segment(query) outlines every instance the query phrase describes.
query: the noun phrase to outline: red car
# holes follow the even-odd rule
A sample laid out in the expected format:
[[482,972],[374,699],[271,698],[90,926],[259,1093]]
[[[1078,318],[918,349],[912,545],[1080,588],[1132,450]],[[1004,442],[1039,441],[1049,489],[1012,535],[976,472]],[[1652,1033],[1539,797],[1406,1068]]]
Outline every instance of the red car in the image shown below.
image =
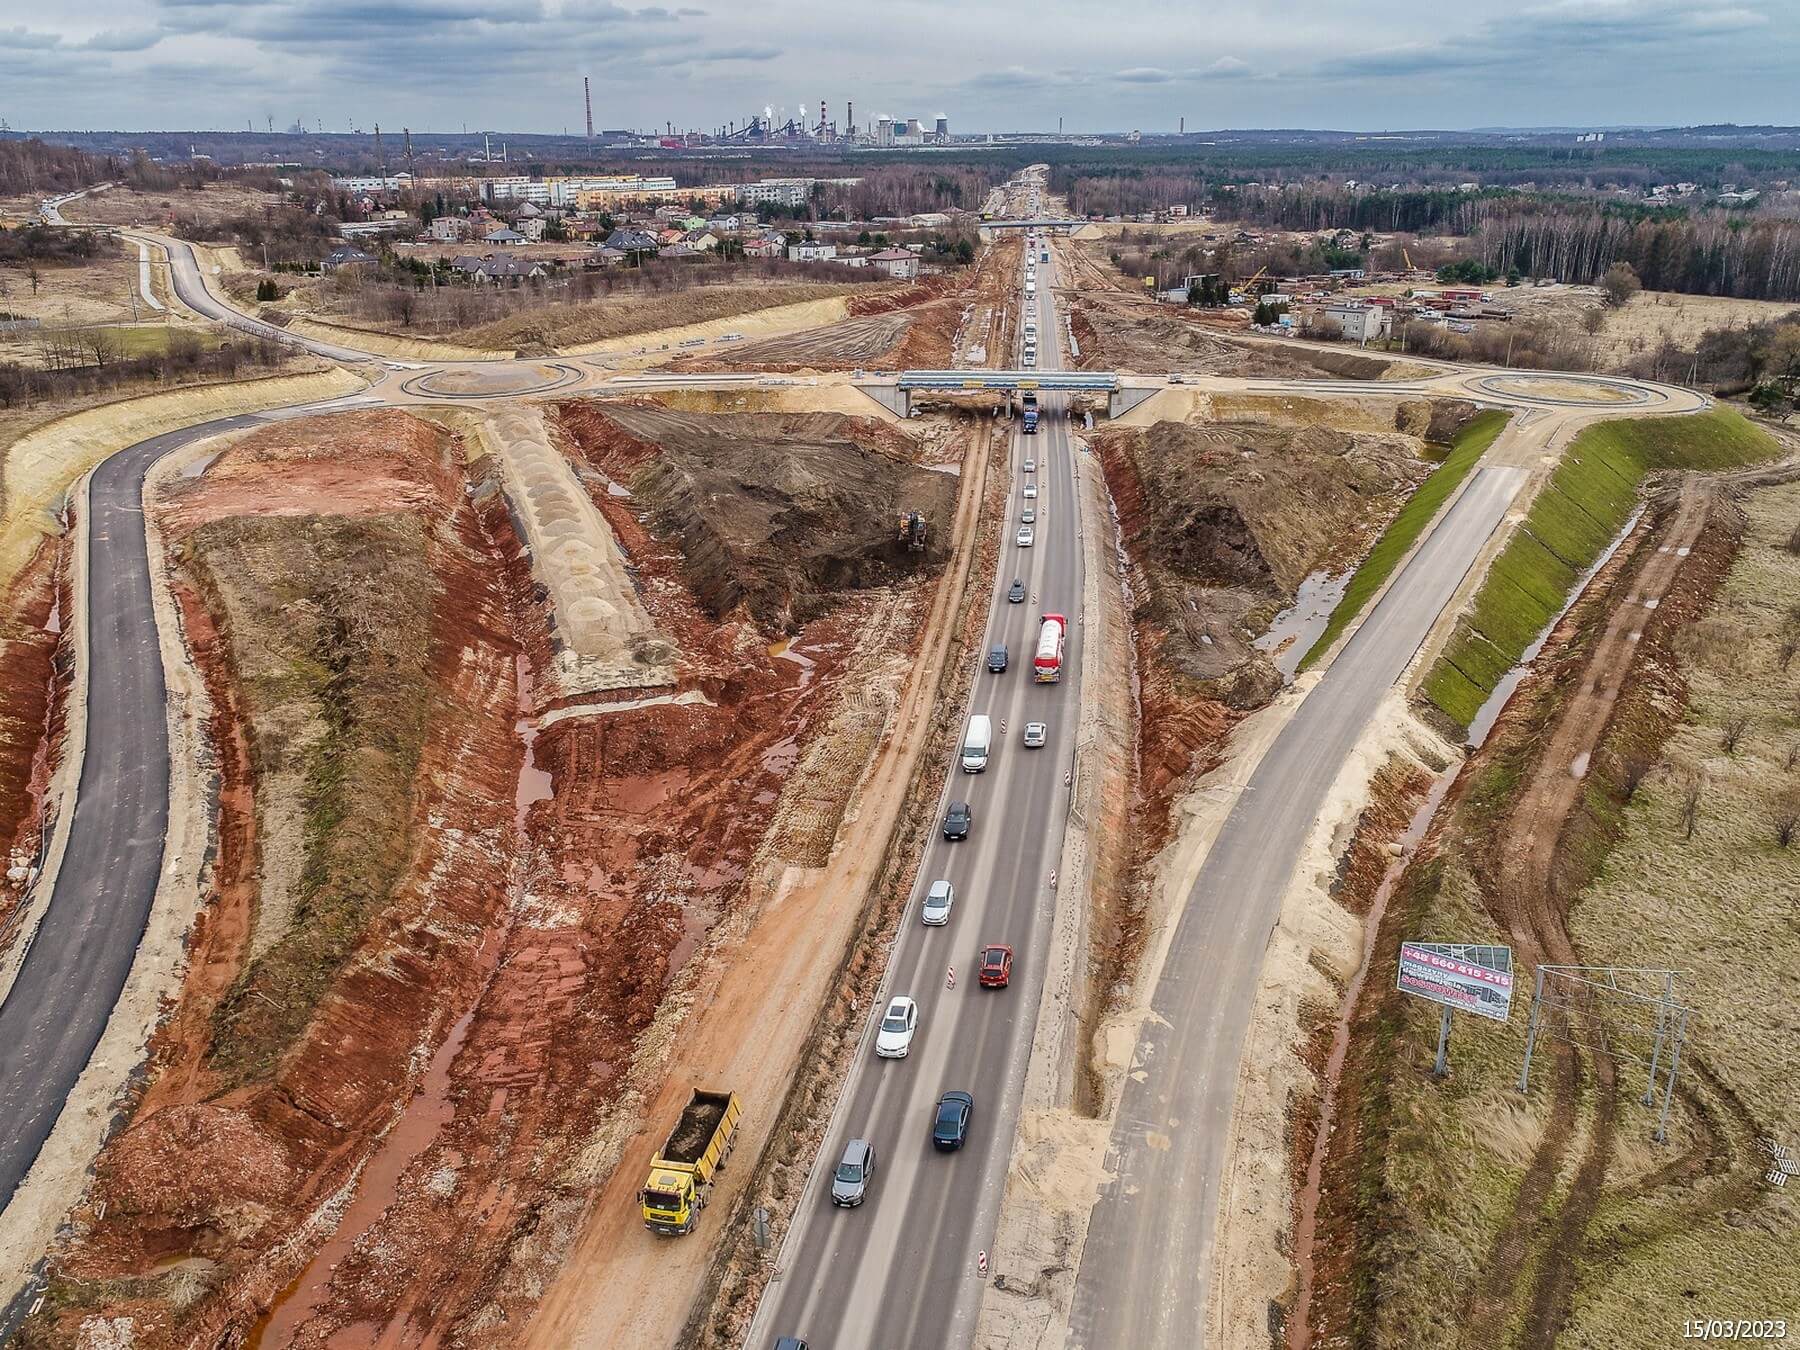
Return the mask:
[[982,952],[979,968],[979,985],[986,988],[1004,988],[1009,984],[1014,952],[1009,946],[996,944],[985,947]]

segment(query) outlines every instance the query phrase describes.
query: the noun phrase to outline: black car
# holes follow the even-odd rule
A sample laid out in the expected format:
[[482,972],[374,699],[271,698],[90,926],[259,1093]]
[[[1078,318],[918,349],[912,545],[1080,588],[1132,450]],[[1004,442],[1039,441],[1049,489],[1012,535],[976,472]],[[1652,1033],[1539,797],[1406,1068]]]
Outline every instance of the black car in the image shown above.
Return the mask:
[[987,657],[987,669],[994,673],[1002,673],[1007,670],[1009,662],[1008,647],[1004,644],[996,644],[991,647]]
[[784,1336],[775,1341],[774,1350],[809,1350],[808,1343],[799,1338]]
[[944,838],[952,840],[966,839],[972,823],[972,810],[969,803],[962,801],[951,801],[944,819],[943,828]]
[[1010,603],[1023,603],[1026,597],[1026,589],[1021,579],[1015,579],[1008,592],[1008,599]]
[[941,1098],[935,1110],[932,1139],[935,1148],[941,1151],[955,1151],[964,1144],[973,1107],[973,1098],[969,1093],[961,1091],[947,1091]]

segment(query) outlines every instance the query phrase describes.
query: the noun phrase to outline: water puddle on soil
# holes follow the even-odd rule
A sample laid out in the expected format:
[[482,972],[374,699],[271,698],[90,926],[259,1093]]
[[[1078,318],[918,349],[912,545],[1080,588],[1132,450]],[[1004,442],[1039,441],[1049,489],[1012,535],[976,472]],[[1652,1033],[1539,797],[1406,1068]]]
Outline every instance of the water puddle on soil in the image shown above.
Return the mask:
[[60,634],[62,628],[60,606],[60,588],[53,593],[52,606],[45,620],[44,631],[54,634]]
[[[434,1055],[409,1105],[379,1143],[357,1180],[354,1198],[333,1234],[277,1298],[249,1335],[245,1350],[272,1350],[292,1344],[301,1328],[323,1301],[337,1266],[397,1198],[399,1182],[408,1168],[436,1139],[455,1114],[449,1095],[451,1065],[463,1044],[497,962],[502,928],[491,930],[476,959],[485,972],[481,990]],[[374,1346],[383,1328],[363,1323],[367,1336],[346,1337],[353,1327],[332,1337],[331,1346]]]
[[1562,607],[1522,654],[1519,662],[1501,679],[1470,723],[1466,745],[1476,749],[1483,743],[1511,696],[1523,679],[1556,626],[1579,599],[1592,579],[1610,559],[1636,526],[1643,513],[1641,505],[1633,512],[1620,531],[1595,561],[1576,581]]
[[1276,615],[1268,631],[1253,641],[1252,646],[1271,655],[1285,682],[1292,683],[1301,660],[1323,632],[1353,573],[1347,570],[1336,576],[1324,571],[1314,572],[1300,583],[1293,606]]
[[703,906],[683,904],[681,908],[682,934],[669,954],[667,968],[671,974],[680,970],[689,961],[718,918],[715,912]]
[[534,748],[540,730],[525,714],[530,713],[532,685],[528,660],[521,654],[515,660],[520,718],[515,724],[515,730],[523,745],[525,753],[515,793],[515,818],[518,828],[523,832],[530,806],[537,801],[546,800],[554,796],[551,773],[536,766]]
[[815,661],[793,647],[791,638],[769,645],[768,652],[772,658],[793,662],[801,667],[801,675],[797,688],[803,689],[810,685],[815,673]]

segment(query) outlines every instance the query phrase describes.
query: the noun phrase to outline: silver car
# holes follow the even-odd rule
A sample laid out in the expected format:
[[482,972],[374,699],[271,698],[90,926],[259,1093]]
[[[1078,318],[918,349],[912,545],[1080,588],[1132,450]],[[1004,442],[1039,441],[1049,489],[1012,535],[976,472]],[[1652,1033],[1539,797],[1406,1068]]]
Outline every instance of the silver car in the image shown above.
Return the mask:
[[946,926],[955,900],[954,886],[947,880],[936,880],[929,888],[922,907],[921,922],[928,926]]
[[1025,724],[1023,732],[1023,744],[1025,748],[1041,748],[1045,746],[1047,739],[1047,724],[1040,721],[1030,721]]
[[834,1174],[831,1192],[832,1204],[842,1207],[855,1207],[861,1205],[866,1197],[868,1185],[875,1167],[875,1151],[866,1140],[854,1139],[848,1142],[841,1160]]

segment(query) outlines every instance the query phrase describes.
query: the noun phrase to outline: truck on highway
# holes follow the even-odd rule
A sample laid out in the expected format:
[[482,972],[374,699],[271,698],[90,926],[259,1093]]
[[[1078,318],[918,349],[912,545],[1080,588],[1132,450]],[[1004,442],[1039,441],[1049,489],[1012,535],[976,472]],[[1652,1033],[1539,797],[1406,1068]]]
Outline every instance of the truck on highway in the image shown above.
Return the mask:
[[724,1165],[742,1109],[734,1093],[696,1089],[665,1143],[651,1162],[648,1179],[639,1194],[644,1226],[654,1232],[681,1236],[692,1232],[714,1173]]
[[1023,397],[1023,426],[1022,430],[1024,434],[1035,434],[1038,429],[1038,410],[1036,394],[1031,390],[1025,390]]
[[961,753],[961,768],[966,773],[981,773],[987,766],[992,744],[992,727],[990,717],[984,713],[970,716]]
[[1047,683],[1059,681],[1063,662],[1067,619],[1062,614],[1045,614],[1034,658],[1033,677],[1035,682]]

